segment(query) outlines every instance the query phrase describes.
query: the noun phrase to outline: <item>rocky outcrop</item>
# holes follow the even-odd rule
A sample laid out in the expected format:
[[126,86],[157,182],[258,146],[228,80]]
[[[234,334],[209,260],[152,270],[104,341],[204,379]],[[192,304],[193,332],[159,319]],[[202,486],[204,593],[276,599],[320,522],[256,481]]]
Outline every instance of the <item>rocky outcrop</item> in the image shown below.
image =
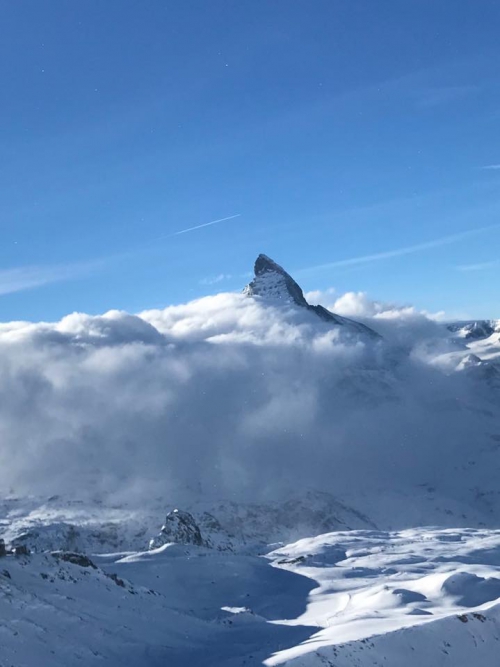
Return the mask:
[[102,524],[78,526],[64,522],[56,522],[51,524],[34,526],[16,535],[10,542],[12,547],[16,549],[25,547],[34,552],[39,552],[61,550],[78,553],[91,552],[97,552],[103,550],[117,550],[123,547],[123,536],[119,530],[119,526],[111,522],[107,522]]
[[255,278],[244,288],[244,294],[254,297],[264,298],[279,303],[294,305],[301,307],[313,313],[325,322],[338,326],[343,326],[352,333],[361,334],[374,339],[380,338],[379,334],[365,325],[333,313],[321,305],[312,305],[308,303],[301,288],[291,276],[279,265],[266,255],[260,254],[257,258],[254,268]]
[[499,322],[495,320],[475,320],[477,321],[455,322],[447,325],[448,330],[457,334],[462,338],[468,340],[473,340],[487,338],[500,329]]
[[97,569],[96,565],[93,562],[89,557],[85,555],[80,553],[61,551],[56,551],[51,554],[54,558],[77,565],[81,567],[88,568]]
[[199,546],[207,546],[202,537],[200,529],[191,513],[175,509],[168,513],[159,534],[149,542],[149,550],[158,548],[169,543],[174,543]]

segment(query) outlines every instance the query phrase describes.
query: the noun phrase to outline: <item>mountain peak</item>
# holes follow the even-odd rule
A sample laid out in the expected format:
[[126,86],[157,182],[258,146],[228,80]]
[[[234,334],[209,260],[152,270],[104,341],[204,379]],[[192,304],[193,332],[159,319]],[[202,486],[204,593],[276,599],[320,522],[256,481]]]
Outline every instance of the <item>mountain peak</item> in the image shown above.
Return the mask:
[[255,296],[287,304],[291,304],[302,307],[314,313],[322,320],[336,325],[342,325],[358,333],[368,334],[371,338],[380,338],[379,334],[362,324],[333,313],[321,305],[312,305],[308,303],[301,288],[285,269],[265,254],[259,254],[254,264],[254,279],[245,287],[244,292],[247,296]]
[[245,294],[252,296],[259,296],[271,299],[277,299],[287,303],[293,303],[297,305],[307,307],[308,304],[299,285],[293,279],[283,268],[273,260],[264,254],[259,254],[255,262],[254,269],[255,277],[245,289]]

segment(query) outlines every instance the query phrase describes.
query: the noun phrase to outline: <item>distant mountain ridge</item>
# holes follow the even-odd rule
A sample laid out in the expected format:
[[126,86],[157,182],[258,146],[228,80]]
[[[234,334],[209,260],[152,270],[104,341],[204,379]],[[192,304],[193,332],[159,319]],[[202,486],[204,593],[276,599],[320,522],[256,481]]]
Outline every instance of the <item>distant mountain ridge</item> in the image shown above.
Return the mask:
[[500,320],[487,319],[485,320],[472,320],[453,322],[447,325],[448,330],[457,334],[464,339],[477,339],[486,338],[497,332],[500,332]]

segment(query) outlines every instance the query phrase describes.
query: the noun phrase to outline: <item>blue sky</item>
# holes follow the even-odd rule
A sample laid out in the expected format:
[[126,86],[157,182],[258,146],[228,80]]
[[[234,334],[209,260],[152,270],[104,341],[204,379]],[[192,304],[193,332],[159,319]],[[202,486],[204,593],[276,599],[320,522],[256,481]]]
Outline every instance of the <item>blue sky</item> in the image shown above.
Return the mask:
[[1,148],[0,245],[0,319],[55,319],[75,310],[97,313],[112,308],[134,311],[243,287],[258,252],[265,252],[292,272],[305,289],[363,290],[376,299],[413,303],[419,307],[475,317],[500,317],[497,280],[500,243],[500,81],[498,77],[500,4],[484,0],[459,4],[453,0],[308,1],[304,0],[190,1],[17,0],[0,5]]

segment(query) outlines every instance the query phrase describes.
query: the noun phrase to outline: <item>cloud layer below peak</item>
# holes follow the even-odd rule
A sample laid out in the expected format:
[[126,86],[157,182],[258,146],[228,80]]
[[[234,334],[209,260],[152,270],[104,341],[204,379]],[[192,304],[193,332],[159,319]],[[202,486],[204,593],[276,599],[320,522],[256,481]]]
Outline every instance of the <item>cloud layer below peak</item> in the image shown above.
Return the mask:
[[347,334],[342,327],[323,323],[315,314],[296,307],[270,304],[230,292],[134,316],[114,310],[98,317],[74,313],[55,323],[5,323],[0,326],[0,486],[21,493],[113,494],[125,497],[159,495],[178,501],[198,495],[258,500],[287,494],[299,485],[341,493],[356,486],[376,485],[413,483],[436,476],[436,442],[440,442],[440,457],[446,458],[453,446],[494,426],[455,409],[457,404],[474,406],[486,399],[464,373],[446,374],[429,361],[433,354],[447,352],[450,344],[442,326],[409,308],[391,311],[361,295],[343,295],[335,301],[347,315],[361,314],[375,328],[397,331],[391,340],[376,342]]

